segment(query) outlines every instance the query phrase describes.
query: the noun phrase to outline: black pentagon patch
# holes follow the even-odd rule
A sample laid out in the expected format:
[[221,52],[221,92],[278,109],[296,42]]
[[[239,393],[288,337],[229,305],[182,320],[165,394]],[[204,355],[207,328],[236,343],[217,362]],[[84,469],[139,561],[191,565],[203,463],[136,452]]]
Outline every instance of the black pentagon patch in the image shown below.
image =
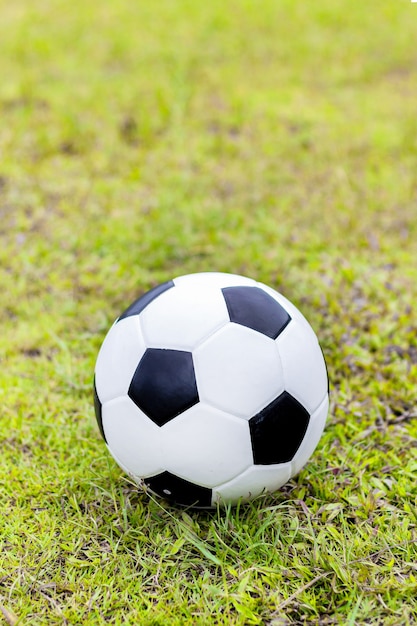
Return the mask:
[[107,443],[106,437],[104,432],[102,420],[102,405],[98,395],[95,382],[95,377],[94,380],[93,386],[94,392],[94,406],[96,418],[100,432],[105,442]]
[[160,427],[198,402],[199,400],[192,356],[191,352],[167,349],[157,349],[149,348],[145,352],[134,374],[127,394],[143,412],[155,423]]
[[155,493],[160,496],[173,503],[187,506],[205,508],[211,507],[212,495],[212,489],[196,485],[184,479],[178,477],[166,471],[158,475],[144,479],[144,483]]
[[275,340],[286,326],[290,322],[291,318],[287,311],[275,300],[261,288],[248,286],[238,286],[236,287],[227,287],[222,289],[223,294],[231,321],[251,328]]
[[306,433],[310,417],[306,409],[293,397],[285,391],[249,421],[254,460],[255,464],[265,465],[281,463],[291,461],[298,449]]
[[139,314],[141,312],[156,298],[164,292],[175,286],[173,281],[169,281],[159,285],[144,294],[131,304],[120,316],[117,321],[119,321],[127,317]]

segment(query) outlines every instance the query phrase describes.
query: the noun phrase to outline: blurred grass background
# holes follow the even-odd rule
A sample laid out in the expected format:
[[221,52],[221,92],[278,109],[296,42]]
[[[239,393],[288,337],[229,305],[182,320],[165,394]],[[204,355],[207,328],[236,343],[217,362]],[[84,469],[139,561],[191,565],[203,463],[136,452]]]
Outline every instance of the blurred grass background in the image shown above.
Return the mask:
[[[416,624],[416,411],[417,349],[415,307],[417,292],[417,114],[417,9],[409,2],[386,0],[341,5],[327,0],[301,4],[285,0],[209,2],[158,0],[150,4],[113,0],[92,4],[63,0],[16,0],[11,4],[0,0],[0,225],[1,494],[0,600],[7,623],[62,624],[357,624]],[[237,511],[208,515],[179,512],[138,493],[109,459],[94,422],[90,384],[97,351],[109,325],[132,299],[155,284],[183,273],[208,270],[247,274],[282,291],[309,318],[325,350],[332,387],[332,409],[325,435],[310,463],[283,491]]]

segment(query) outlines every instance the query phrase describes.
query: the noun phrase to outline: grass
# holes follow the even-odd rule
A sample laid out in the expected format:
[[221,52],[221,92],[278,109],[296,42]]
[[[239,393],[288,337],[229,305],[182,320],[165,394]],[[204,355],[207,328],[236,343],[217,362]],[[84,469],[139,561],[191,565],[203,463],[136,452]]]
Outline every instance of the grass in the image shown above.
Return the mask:
[[[46,0],[1,2],[0,39],[0,159],[1,419],[0,605],[5,624],[67,625],[78,624],[220,624],[284,626],[292,624],[415,624],[417,620],[416,512],[417,238],[416,10],[409,2],[371,1],[343,6],[327,0],[310,3],[238,0],[201,3],[185,0],[145,3],[109,0],[91,5],[74,0]],[[108,456],[93,417],[91,383],[96,353],[111,322],[137,294],[176,275],[207,269],[247,274],[278,289],[298,305],[317,331],[327,359],[332,391],[331,412],[323,438],[308,465],[280,492],[236,509],[199,513],[174,509],[137,491]]]

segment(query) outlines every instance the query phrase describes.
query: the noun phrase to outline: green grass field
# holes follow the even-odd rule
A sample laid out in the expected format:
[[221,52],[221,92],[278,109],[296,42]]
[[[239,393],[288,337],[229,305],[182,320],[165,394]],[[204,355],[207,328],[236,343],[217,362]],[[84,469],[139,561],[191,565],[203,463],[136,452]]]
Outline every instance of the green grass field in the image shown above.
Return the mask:
[[[234,0],[133,2],[118,0],[90,3],[77,0],[0,1],[0,256],[1,324],[0,623],[39,626],[91,624],[138,625],[417,625],[417,412],[416,405],[417,373],[417,7],[405,0],[371,0],[355,3]],[[138,491],[110,458],[95,423],[91,381],[97,352],[110,324],[133,299],[154,285],[180,274],[210,270],[245,274],[271,285],[292,300],[312,323],[326,355],[331,383],[331,410],[324,436],[306,468],[280,492],[236,509],[201,513],[173,508]]]

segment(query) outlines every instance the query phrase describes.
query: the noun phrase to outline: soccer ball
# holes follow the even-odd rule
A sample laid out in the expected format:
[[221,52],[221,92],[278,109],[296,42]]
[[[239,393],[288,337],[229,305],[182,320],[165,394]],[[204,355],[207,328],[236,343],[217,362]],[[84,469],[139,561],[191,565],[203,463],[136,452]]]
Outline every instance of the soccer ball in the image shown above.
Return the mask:
[[127,308],[109,330],[97,358],[94,389],[96,418],[102,435],[113,458],[134,480],[154,493],[176,504],[204,508],[251,499],[263,493],[277,490],[302,468],[315,449],[322,433],[328,411],[328,380],[324,358],[314,331],[296,307],[275,290],[250,278],[224,273],[197,273],[176,278],[152,289]]

